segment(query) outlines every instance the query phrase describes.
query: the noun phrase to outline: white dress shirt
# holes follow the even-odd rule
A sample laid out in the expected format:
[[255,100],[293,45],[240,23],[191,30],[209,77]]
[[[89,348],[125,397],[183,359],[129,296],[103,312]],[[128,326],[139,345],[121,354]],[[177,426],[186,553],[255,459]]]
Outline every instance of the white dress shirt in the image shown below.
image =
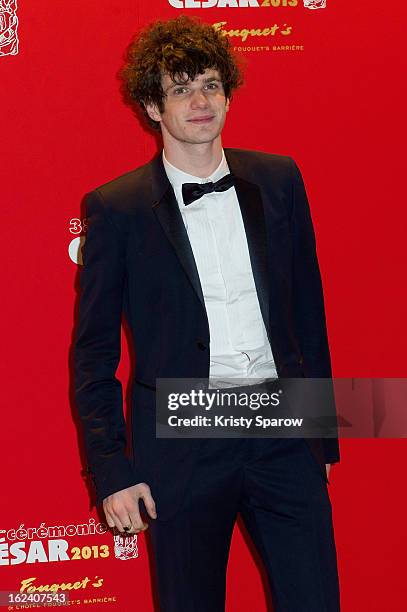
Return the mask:
[[193,176],[175,167],[163,156],[164,167],[175,194],[189,238],[201,283],[209,323],[210,339],[210,379],[243,379],[238,384],[250,384],[249,379],[261,380],[277,377],[275,364],[260,308],[252,271],[245,230],[236,191],[234,186],[226,191],[206,194],[199,199],[185,206],[182,195],[182,184],[187,182],[202,183],[218,180],[230,172],[223,150],[221,163],[207,179]]

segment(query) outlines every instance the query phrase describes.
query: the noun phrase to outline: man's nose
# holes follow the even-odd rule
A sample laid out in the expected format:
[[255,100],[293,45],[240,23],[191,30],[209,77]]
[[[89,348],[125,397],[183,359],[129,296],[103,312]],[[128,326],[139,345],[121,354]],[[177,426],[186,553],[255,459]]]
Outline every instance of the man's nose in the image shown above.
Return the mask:
[[207,98],[205,94],[202,90],[198,89],[200,90],[196,90],[192,93],[191,102],[191,106],[194,108],[205,108],[208,104]]

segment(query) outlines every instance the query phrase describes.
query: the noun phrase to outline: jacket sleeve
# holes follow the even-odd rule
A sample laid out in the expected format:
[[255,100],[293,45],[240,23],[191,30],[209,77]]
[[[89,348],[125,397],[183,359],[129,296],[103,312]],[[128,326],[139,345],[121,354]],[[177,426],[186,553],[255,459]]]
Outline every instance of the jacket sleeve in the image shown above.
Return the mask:
[[[294,314],[297,336],[300,341],[303,360],[303,368],[305,377],[314,378],[331,378],[332,374],[325,315],[322,282],[317,258],[315,237],[309,205],[303,180],[299,169],[294,160],[290,158],[292,184],[292,222],[294,246],[293,272]],[[326,463],[334,463],[340,460],[338,437],[333,438],[322,438]]]
[[109,211],[101,196],[96,190],[86,195],[86,214],[88,222],[88,230],[86,240],[82,250],[84,266],[80,274],[80,294],[78,320],[74,343],[74,381],[76,405],[82,425],[89,472],[95,485],[98,504],[110,494],[141,482],[126,454],[126,429],[123,411],[122,385],[115,375],[120,358],[121,344],[121,319],[125,273],[125,260],[126,242],[111,218]]

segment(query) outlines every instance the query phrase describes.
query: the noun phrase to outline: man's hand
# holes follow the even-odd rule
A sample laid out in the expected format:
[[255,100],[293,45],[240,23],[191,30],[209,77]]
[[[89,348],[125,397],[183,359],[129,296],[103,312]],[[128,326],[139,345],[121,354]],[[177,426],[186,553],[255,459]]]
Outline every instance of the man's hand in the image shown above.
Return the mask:
[[325,464],[326,466],[326,470],[327,478],[329,478],[330,468],[331,470],[331,464]]
[[151,495],[150,487],[145,483],[138,484],[117,492],[109,496],[103,500],[103,506],[108,526],[112,528],[116,527],[120,532],[131,533],[138,533],[147,529],[149,524],[143,522],[140,515],[139,506],[139,499],[142,498],[148,513],[151,518],[157,518],[155,503]]

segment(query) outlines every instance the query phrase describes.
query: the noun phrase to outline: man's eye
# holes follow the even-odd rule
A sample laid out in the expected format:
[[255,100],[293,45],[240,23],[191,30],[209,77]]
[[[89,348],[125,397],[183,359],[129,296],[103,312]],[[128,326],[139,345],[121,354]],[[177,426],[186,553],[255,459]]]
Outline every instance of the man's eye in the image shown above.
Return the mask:
[[[180,86],[173,89],[174,96],[175,95],[181,95],[189,92],[189,88],[186,86]],[[204,85],[204,90],[216,90],[220,87],[219,83],[213,82]]]

